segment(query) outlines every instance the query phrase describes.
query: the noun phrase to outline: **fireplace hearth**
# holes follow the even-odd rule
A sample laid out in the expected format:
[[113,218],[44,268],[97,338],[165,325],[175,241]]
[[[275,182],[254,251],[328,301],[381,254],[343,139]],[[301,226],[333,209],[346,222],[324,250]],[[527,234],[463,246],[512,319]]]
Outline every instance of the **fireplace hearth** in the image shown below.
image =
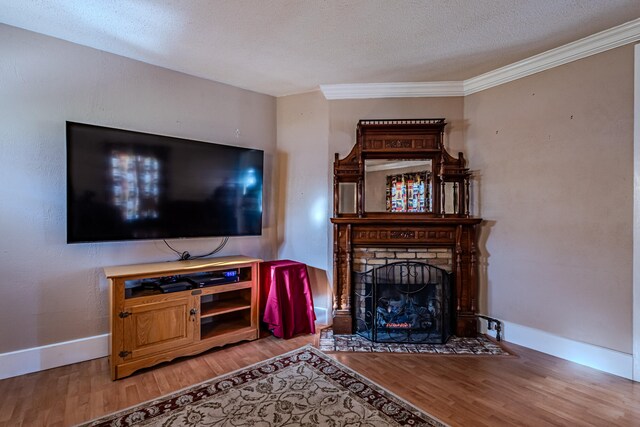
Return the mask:
[[440,268],[421,262],[401,261],[395,262],[366,271],[353,273],[355,333],[374,342],[387,343],[411,343],[444,344],[451,335],[452,295],[451,274]]

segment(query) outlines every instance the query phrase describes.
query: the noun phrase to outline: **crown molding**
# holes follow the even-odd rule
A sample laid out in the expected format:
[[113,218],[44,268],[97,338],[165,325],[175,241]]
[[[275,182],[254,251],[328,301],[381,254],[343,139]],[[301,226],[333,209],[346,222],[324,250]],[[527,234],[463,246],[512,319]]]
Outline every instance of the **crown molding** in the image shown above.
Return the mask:
[[515,80],[571,62],[640,40],[640,18],[639,18],[616,27],[603,31],[573,42],[483,74],[464,81],[464,90],[465,96]]
[[463,81],[451,81],[449,82],[426,82],[404,83],[379,83],[357,84],[342,84],[320,85],[321,90],[327,100],[350,99],[385,98],[429,97],[451,97],[464,96]]
[[396,83],[342,84],[320,85],[320,89],[327,100],[348,99],[383,98],[428,97],[440,97],[465,96],[506,83],[574,61],[631,43],[640,41],[640,17],[624,24],[606,30],[503,67],[463,81]]

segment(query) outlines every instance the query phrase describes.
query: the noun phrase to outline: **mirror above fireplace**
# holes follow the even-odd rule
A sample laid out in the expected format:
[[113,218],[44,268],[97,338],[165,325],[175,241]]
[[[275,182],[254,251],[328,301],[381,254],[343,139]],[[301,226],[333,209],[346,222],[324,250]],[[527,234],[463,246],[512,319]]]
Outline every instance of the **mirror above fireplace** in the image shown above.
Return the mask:
[[357,143],[349,154],[341,160],[336,153],[334,165],[334,217],[377,217],[390,214],[394,217],[408,216],[441,217],[470,217],[469,194],[471,176],[462,152],[456,157],[450,155],[444,147],[444,130],[446,123],[444,119],[411,119],[407,120],[361,120],[357,127]]
[[365,176],[364,180],[365,212],[384,212],[399,213],[406,212],[429,213],[433,212],[433,165],[431,159],[366,159],[364,166]]

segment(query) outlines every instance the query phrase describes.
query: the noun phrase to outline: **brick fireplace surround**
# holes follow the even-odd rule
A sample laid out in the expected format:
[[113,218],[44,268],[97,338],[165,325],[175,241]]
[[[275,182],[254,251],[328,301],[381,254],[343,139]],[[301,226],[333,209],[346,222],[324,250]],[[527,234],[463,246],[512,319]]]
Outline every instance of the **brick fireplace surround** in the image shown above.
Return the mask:
[[378,248],[356,247],[353,252],[353,272],[364,272],[373,268],[399,261],[410,261],[423,262],[443,269],[448,272],[452,272],[452,254],[450,249],[446,248]]

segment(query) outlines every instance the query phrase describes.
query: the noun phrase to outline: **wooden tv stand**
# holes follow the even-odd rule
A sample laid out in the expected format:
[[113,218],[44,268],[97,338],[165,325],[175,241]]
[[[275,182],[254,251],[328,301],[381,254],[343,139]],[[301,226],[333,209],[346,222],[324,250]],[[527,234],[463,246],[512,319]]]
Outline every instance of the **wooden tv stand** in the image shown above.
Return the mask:
[[[137,370],[179,357],[196,354],[212,348],[245,340],[253,340],[259,337],[258,306],[258,270],[260,259],[240,256],[110,267],[103,268],[110,286],[110,358],[111,378],[115,380],[128,376]],[[194,286],[190,289],[164,293],[157,285],[183,283],[187,280],[197,284],[210,279],[224,271],[237,271],[237,281],[201,287]]]

